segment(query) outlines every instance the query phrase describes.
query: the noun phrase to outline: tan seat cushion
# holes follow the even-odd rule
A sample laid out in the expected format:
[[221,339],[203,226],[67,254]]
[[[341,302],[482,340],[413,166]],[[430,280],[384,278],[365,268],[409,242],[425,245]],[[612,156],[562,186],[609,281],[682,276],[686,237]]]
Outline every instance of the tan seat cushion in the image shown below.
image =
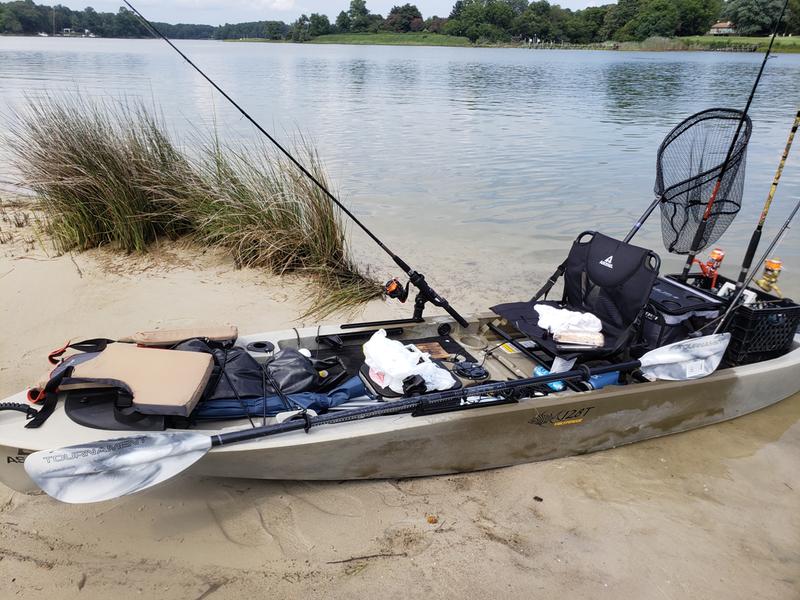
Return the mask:
[[122,339],[120,341],[133,343],[144,346],[169,346],[187,340],[195,338],[203,338],[218,342],[235,341],[238,336],[238,327],[230,325],[199,327],[192,328],[169,330],[159,330],[138,332],[128,338]]
[[95,358],[76,366],[71,378],[110,379],[121,381],[128,385],[133,394],[133,403],[137,411],[144,414],[188,416],[196,406],[212,374],[213,362],[211,355],[201,353],[138,347],[132,344],[116,343],[110,345]]

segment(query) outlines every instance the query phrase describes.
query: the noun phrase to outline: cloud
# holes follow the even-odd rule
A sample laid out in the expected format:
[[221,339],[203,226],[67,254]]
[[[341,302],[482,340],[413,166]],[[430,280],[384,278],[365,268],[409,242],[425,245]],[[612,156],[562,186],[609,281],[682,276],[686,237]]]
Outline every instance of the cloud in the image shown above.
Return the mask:
[[260,11],[264,10],[287,11],[293,10],[296,4],[295,0],[228,0],[224,2],[220,2],[220,0],[177,0],[176,4],[183,7],[199,10],[226,10],[235,9],[256,10]]

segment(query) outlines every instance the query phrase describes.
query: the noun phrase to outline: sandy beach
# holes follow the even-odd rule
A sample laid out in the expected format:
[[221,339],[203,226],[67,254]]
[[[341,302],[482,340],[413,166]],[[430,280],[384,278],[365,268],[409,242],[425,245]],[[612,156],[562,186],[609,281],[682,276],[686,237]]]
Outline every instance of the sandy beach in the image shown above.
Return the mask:
[[[263,597],[285,598],[420,597],[489,598],[800,599],[800,397],[795,397],[762,412],[716,426],[596,454],[477,473],[409,480],[313,483],[230,480],[186,476],[136,496],[98,505],[74,506],[59,504],[44,495],[23,495],[0,486],[0,588],[3,598],[115,598],[209,599]],[[46,353],[71,338],[124,335],[147,328],[232,321],[243,334],[294,325],[307,292],[302,281],[279,279],[254,270],[239,270],[222,254],[178,245],[162,246],[145,256],[127,256],[102,250],[57,257],[29,223],[17,228],[11,219],[0,221],[0,328],[0,398],[25,388],[47,369]],[[364,318],[404,314],[404,308],[377,302],[365,308]],[[487,305],[475,286],[458,304],[470,310]],[[453,280],[436,282],[445,295],[464,296]],[[5,413],[0,418],[19,419],[21,415]]]

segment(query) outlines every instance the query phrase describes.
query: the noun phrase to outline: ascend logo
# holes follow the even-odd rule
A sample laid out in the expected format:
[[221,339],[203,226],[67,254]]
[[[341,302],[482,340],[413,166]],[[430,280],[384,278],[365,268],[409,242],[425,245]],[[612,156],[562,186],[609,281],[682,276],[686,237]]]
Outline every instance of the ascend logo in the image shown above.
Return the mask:
[[555,413],[541,413],[530,419],[528,423],[537,425],[541,427],[549,425],[555,426],[574,425],[582,423],[584,419],[595,407],[587,407],[580,409],[568,409]]
[[33,453],[23,449],[17,449],[17,456],[7,456],[7,464],[23,464],[26,457]]
[[610,269],[614,268],[613,264],[614,256],[612,255],[601,261],[600,262],[599,264]]

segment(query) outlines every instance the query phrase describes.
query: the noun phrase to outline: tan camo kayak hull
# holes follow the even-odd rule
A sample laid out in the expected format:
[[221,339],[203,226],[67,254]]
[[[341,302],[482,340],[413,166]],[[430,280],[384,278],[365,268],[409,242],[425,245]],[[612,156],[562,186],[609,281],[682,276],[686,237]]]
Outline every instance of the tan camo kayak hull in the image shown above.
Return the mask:
[[[706,379],[690,382],[658,382],[608,388],[598,391],[561,394],[514,404],[420,417],[401,415],[320,427],[307,433],[299,432],[214,449],[192,469],[192,473],[224,477],[300,480],[332,480],[415,477],[486,469],[605,450],[634,442],[677,433],[729,420],[765,408],[800,392],[800,338],[796,338],[793,352],[771,361],[719,371]],[[34,434],[23,428],[21,414],[0,412],[0,481],[23,492],[33,489],[22,467],[27,452],[74,443],[117,437],[121,434],[79,428],[59,409],[46,425]]]

